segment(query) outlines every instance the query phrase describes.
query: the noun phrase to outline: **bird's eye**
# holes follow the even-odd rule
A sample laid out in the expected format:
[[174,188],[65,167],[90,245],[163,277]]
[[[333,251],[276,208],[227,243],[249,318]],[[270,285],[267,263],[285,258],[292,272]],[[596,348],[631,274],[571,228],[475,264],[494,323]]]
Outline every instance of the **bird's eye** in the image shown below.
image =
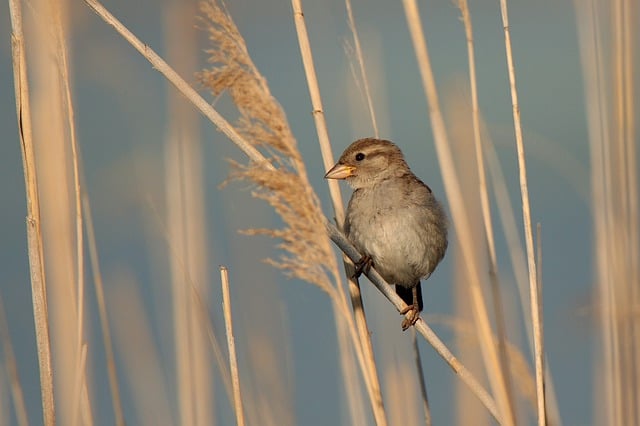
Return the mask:
[[363,153],[357,153],[355,157],[356,161],[361,161],[365,158],[365,154]]

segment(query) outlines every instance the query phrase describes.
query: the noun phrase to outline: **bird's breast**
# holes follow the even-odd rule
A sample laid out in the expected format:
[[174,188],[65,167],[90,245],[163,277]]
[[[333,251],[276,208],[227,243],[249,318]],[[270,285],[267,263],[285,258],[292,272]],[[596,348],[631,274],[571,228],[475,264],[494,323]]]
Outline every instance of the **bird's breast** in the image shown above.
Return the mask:
[[[372,257],[376,269],[389,283],[411,286],[431,273],[442,257],[436,252],[438,245],[442,245],[442,235],[430,218],[429,210],[421,206],[396,200],[391,196],[385,197],[381,194],[355,192],[347,212],[347,236],[361,252]],[[446,233],[444,236],[446,248]]]

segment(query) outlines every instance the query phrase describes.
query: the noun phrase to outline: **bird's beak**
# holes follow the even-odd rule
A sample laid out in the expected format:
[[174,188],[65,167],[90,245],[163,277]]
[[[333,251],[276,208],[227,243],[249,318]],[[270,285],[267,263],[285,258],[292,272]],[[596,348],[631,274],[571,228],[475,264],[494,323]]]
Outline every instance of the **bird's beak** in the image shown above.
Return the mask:
[[344,179],[348,177],[353,176],[356,169],[356,167],[342,164],[338,163],[327,172],[324,177],[326,179]]

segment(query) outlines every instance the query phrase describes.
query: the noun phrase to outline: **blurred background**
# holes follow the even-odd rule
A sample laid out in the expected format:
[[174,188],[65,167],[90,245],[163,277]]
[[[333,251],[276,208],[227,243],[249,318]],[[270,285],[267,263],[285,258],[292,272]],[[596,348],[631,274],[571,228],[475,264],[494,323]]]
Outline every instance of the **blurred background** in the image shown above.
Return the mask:
[[[277,240],[237,232],[249,228],[278,228],[282,222],[266,202],[251,197],[251,185],[238,181],[222,187],[230,171],[229,159],[247,162],[242,152],[178,95],[168,81],[82,2],[64,4],[75,123],[87,195],[90,201],[126,424],[137,424],[233,424],[234,413],[208,344],[185,353],[180,328],[203,317],[175,310],[175,298],[186,297],[173,283],[188,269],[220,342],[225,342],[218,265],[228,267],[241,380],[250,404],[248,424],[350,425],[337,344],[336,324],[330,298],[315,286],[287,276],[262,261],[278,255]],[[588,123],[576,12],[569,0],[509,1],[511,28],[534,225],[541,223],[544,323],[546,352],[561,418],[564,425],[594,425],[598,423],[600,326],[593,296],[596,285]],[[6,2],[0,6],[0,126],[3,142],[0,146],[0,271],[0,293],[30,425],[43,422],[25,227],[26,200],[13,92],[10,19]],[[353,0],[353,10],[362,45],[381,136],[399,144],[413,170],[447,204],[429,120],[428,109],[401,3],[379,0]],[[249,53],[284,110],[327,218],[333,217],[290,4],[285,1],[230,0],[225,4],[246,41]],[[374,134],[366,106],[352,70],[353,60],[344,44],[351,39],[343,1],[303,2],[334,154],[338,156],[351,141]],[[523,233],[518,174],[502,24],[498,1],[471,1],[477,65],[479,98],[486,134],[494,143],[521,240]],[[214,98],[198,83],[194,74],[207,66],[209,42],[196,0],[110,0],[104,5],[210,101]],[[465,35],[458,8],[452,2],[428,0],[419,4],[446,121],[453,140],[470,139],[469,92]],[[366,280],[361,283],[390,424],[419,424],[421,420],[412,361],[410,333],[401,333],[399,315]],[[449,253],[434,275],[423,285],[426,317],[433,316],[432,326],[455,353],[466,352],[473,370],[485,381],[481,366],[474,370],[474,345],[457,335],[447,319],[464,317],[465,288],[452,285],[459,273],[456,232],[452,232]],[[95,292],[87,265],[84,324],[88,392],[94,424],[115,424]],[[469,424],[463,412],[464,386],[426,343],[419,338],[434,424]],[[502,228],[498,225],[496,243],[509,337],[532,366],[509,249]],[[0,423],[17,425],[4,340],[0,382]],[[35,26],[45,18],[38,2],[23,7],[27,52],[32,56],[38,48]],[[172,141],[187,140],[190,169],[182,199],[171,198],[177,184],[175,161],[182,151]],[[71,222],[45,222],[45,247],[54,252],[75,231]],[[52,208],[73,198],[52,176],[38,175],[47,192],[43,204]],[[183,356],[209,366],[200,377],[191,379],[192,393],[181,391]],[[57,162],[55,151],[48,154],[46,122],[34,135],[41,154],[37,161]],[[74,300],[63,293],[50,300],[52,321],[63,321],[66,302]],[[184,241],[170,238],[175,214],[194,245],[184,258]],[[237,116],[229,99],[221,95],[214,107],[231,121]],[[205,399],[192,418],[185,414],[185,395]],[[518,406],[524,424],[533,424],[535,409],[522,400]],[[36,57],[28,56],[34,91],[40,90]],[[64,281],[66,268],[51,266],[45,253],[47,273]],[[52,327],[53,348],[73,344]],[[79,392],[56,377],[56,393]],[[56,114],[44,105],[34,105],[34,117]],[[492,424],[485,411],[479,409],[475,424]],[[75,417],[60,408],[60,425]],[[73,165],[60,161],[61,172],[71,173]],[[65,363],[54,348],[54,368]],[[173,208],[182,201],[189,207],[177,214]],[[365,418],[374,423],[364,397]],[[351,190],[344,185],[343,196],[347,201]],[[74,265],[64,258],[57,265]]]

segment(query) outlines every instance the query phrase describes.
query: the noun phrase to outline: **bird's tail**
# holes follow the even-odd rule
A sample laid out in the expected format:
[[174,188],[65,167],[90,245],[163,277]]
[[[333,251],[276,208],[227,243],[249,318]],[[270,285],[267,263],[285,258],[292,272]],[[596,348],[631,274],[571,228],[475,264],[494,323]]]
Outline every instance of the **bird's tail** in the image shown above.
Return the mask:
[[[408,305],[413,305],[413,292],[411,287],[407,287],[396,285],[395,290],[399,297]],[[416,287],[419,310],[422,311],[423,309],[423,302],[421,284],[419,281]]]

